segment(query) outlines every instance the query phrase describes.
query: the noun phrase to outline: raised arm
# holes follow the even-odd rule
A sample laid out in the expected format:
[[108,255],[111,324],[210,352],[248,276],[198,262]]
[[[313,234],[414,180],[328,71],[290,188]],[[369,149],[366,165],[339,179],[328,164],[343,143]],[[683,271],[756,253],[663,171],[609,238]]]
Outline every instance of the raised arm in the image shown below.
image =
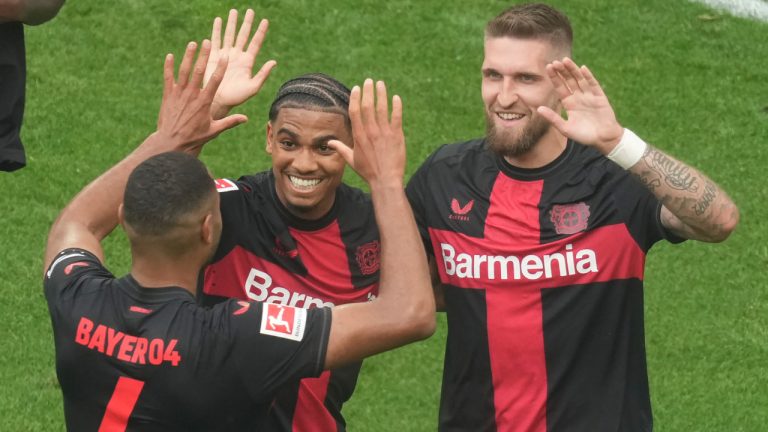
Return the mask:
[[578,67],[569,57],[561,61],[555,61],[546,67],[568,117],[567,121],[547,107],[539,107],[538,112],[552,123],[561,133],[581,143],[595,147],[609,158],[639,178],[662,203],[661,219],[664,226],[681,237],[710,242],[719,242],[725,240],[735,228],[739,219],[739,212],[735,204],[719,186],[699,171],[647,144],[630,131],[623,128],[618,122],[610,104],[600,85],[586,66]]
[[238,11],[232,8],[229,13],[223,37],[221,33],[222,19],[218,17],[214,19],[211,37],[212,47],[204,82],[206,82],[215,69],[220,58],[227,57],[229,64],[213,103],[213,115],[215,119],[223,118],[235,107],[240,105],[258,93],[271,71],[277,65],[273,59],[264,63],[256,74],[252,73],[256,57],[260,50],[268,29],[268,22],[265,18],[261,20],[254,34],[250,37],[255,14],[251,8],[247,10],[239,31],[237,31]]
[[53,225],[49,234],[44,260],[44,272],[59,251],[72,247],[87,249],[103,261],[103,254],[100,241],[114,229],[118,222],[118,210],[129,174],[139,163],[154,155],[169,151],[184,151],[197,156],[205,143],[224,131],[246,121],[243,115],[235,115],[219,120],[212,120],[210,110],[211,102],[227,66],[225,57],[221,59],[207,86],[201,89],[201,84],[210,49],[210,42],[205,40],[193,70],[191,70],[198,44],[192,42],[188,45],[179,69],[179,81],[174,81],[174,60],[171,54],[166,57],[164,67],[164,88],[158,123],[158,129],[128,156],[88,185],[64,208]]
[[366,79],[362,91],[357,86],[351,91],[349,111],[353,130],[354,150],[338,141],[329,141],[329,145],[341,154],[346,160],[370,186],[376,219],[381,237],[381,273],[378,298],[370,302],[344,305],[334,308],[330,335],[325,364],[325,368],[332,368],[430,336],[435,328],[435,305],[425,252],[403,186],[405,162],[405,143],[402,128],[402,103],[398,96],[393,96],[391,121],[389,117],[387,92],[383,82],[376,82],[376,102],[374,102],[374,82]]

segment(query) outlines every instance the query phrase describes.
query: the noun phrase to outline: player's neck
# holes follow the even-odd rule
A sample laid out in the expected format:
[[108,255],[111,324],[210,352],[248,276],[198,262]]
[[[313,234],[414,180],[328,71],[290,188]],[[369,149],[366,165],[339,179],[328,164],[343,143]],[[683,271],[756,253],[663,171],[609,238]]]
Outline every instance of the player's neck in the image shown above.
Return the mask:
[[533,169],[545,166],[555,160],[565,150],[567,143],[567,138],[558,131],[555,127],[550,127],[546,134],[527,152],[521,155],[515,156],[505,156],[505,160],[510,164],[516,167],[526,169]]
[[197,281],[201,267],[200,259],[186,259],[182,257],[174,258],[147,255],[139,256],[134,255],[130,272],[132,276],[142,287],[149,288],[160,288],[174,286],[183,288],[195,295],[197,287]]

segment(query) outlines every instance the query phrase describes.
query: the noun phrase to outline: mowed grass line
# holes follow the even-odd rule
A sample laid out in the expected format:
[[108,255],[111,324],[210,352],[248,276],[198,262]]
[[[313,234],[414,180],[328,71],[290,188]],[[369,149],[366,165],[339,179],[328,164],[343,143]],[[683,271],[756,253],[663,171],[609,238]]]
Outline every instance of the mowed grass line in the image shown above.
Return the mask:
[[[552,3],[569,13],[576,32],[575,60],[589,65],[606,90],[622,123],[653,143],[706,172],[732,195],[742,210],[742,226],[725,244],[716,246],[689,242],[680,246],[658,245],[648,257],[646,306],[647,345],[656,431],[757,431],[767,425],[768,351],[768,229],[764,218],[768,196],[762,169],[768,161],[764,143],[768,113],[767,74],[759,60],[767,57],[766,24],[729,17],[688,2],[565,0]],[[162,60],[167,51],[180,55],[186,42],[208,37],[212,16],[226,14],[227,6],[196,0],[185,2],[132,1],[110,6],[93,1],[69,2],[54,22],[27,30],[29,79],[24,136],[31,164],[19,173],[0,175],[0,243],[0,278],[4,300],[0,306],[6,324],[0,328],[0,430],[63,430],[61,398],[55,376],[51,330],[41,287],[41,258],[46,232],[58,212],[80,188],[121,158],[154,129],[161,91]],[[255,4],[232,2],[241,11],[251,5],[272,22],[262,59],[275,58],[279,64],[261,94],[240,109],[251,121],[207,146],[202,158],[218,176],[232,177],[268,168],[269,160],[264,151],[264,124],[269,103],[281,82],[303,72],[320,71],[336,76],[350,86],[370,77],[386,80],[391,90],[403,96],[409,153],[408,175],[440,144],[482,135],[483,121],[479,90],[483,24],[510,2],[412,1],[270,1]],[[443,316],[437,334],[430,340],[367,360],[355,395],[345,410],[351,431],[435,430],[445,329]],[[107,263],[117,275],[126,272],[129,261],[124,235],[117,233],[106,242]],[[347,181],[361,186],[359,179],[349,171]]]

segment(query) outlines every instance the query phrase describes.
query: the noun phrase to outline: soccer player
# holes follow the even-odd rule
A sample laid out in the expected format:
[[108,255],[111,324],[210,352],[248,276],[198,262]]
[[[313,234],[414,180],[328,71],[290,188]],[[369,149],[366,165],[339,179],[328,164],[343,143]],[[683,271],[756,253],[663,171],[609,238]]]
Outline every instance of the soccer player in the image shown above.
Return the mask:
[[[226,68],[226,58],[222,58],[205,88],[200,88],[211,43],[205,41],[190,78],[196,44],[189,45],[179,69],[178,83],[173,80],[173,56],[166,58],[164,94],[157,129],[139,148],[80,192],[58,217],[49,235],[45,256],[44,286],[54,330],[57,372],[64,396],[67,429],[80,431],[165,430],[260,430],[276,390],[286,383],[360,360],[364,357],[428,336],[434,329],[434,303],[424,250],[403,188],[405,147],[401,124],[402,104],[395,95],[390,119],[385,85],[366,80],[362,90],[353,88],[349,110],[356,150],[336,140],[332,144],[370,185],[376,220],[380,223],[382,280],[377,300],[352,305],[307,310],[290,306],[232,300],[209,309],[198,306],[193,299],[199,273],[216,249],[221,230],[221,216],[215,184],[203,164],[194,158],[209,139],[246,120],[240,114],[214,121],[211,116],[211,102]],[[132,262],[130,274],[116,279],[105,267],[101,241],[121,221],[131,244]]]
[[651,431],[652,425],[644,345],[642,284],[646,252],[660,239],[676,243],[688,239],[715,242],[725,240],[738,224],[738,209],[720,188],[700,172],[649,145],[619,123],[602,88],[586,66],[579,67],[571,60],[572,30],[567,17],[548,5],[522,4],[508,9],[486,24],[481,88],[488,128],[484,138],[443,146],[429,157],[411,179],[406,189],[430,256],[449,323],[439,422],[442,431]]
[[[266,130],[266,149],[272,159],[272,170],[241,177],[238,181],[218,179],[223,223],[222,239],[211,263],[205,270],[201,299],[206,306],[228,298],[249,299],[307,308],[369,301],[376,296],[379,277],[380,243],[370,196],[341,182],[346,160],[328,143],[335,139],[352,142],[348,110],[350,90],[335,79],[322,74],[308,74],[287,81],[280,88],[271,105]],[[346,427],[340,408],[353,394],[361,364],[356,363],[327,371],[316,378],[307,378],[286,386],[278,394],[265,430],[282,431],[343,431]],[[266,73],[275,65],[270,60],[251,78],[254,61],[267,29],[267,20],[262,20],[251,38],[254,13],[249,9],[236,36],[238,13],[232,9],[222,38],[222,19],[215,18],[211,39],[213,44],[209,70],[223,54],[229,58],[229,67],[214,100],[215,117],[222,116],[251,97]]]
[[20,136],[25,104],[26,60],[24,38],[24,25],[39,25],[55,17],[65,0],[0,0],[0,171],[14,171],[26,166],[26,157]]

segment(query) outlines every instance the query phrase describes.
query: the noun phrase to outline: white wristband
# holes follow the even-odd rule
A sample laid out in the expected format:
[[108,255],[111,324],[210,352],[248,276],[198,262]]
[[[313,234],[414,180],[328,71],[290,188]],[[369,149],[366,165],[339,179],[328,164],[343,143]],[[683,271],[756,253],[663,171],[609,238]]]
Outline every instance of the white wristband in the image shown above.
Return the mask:
[[625,128],[621,139],[619,143],[606,157],[626,170],[632,167],[641,159],[647,148],[647,143],[645,142],[629,129]]

